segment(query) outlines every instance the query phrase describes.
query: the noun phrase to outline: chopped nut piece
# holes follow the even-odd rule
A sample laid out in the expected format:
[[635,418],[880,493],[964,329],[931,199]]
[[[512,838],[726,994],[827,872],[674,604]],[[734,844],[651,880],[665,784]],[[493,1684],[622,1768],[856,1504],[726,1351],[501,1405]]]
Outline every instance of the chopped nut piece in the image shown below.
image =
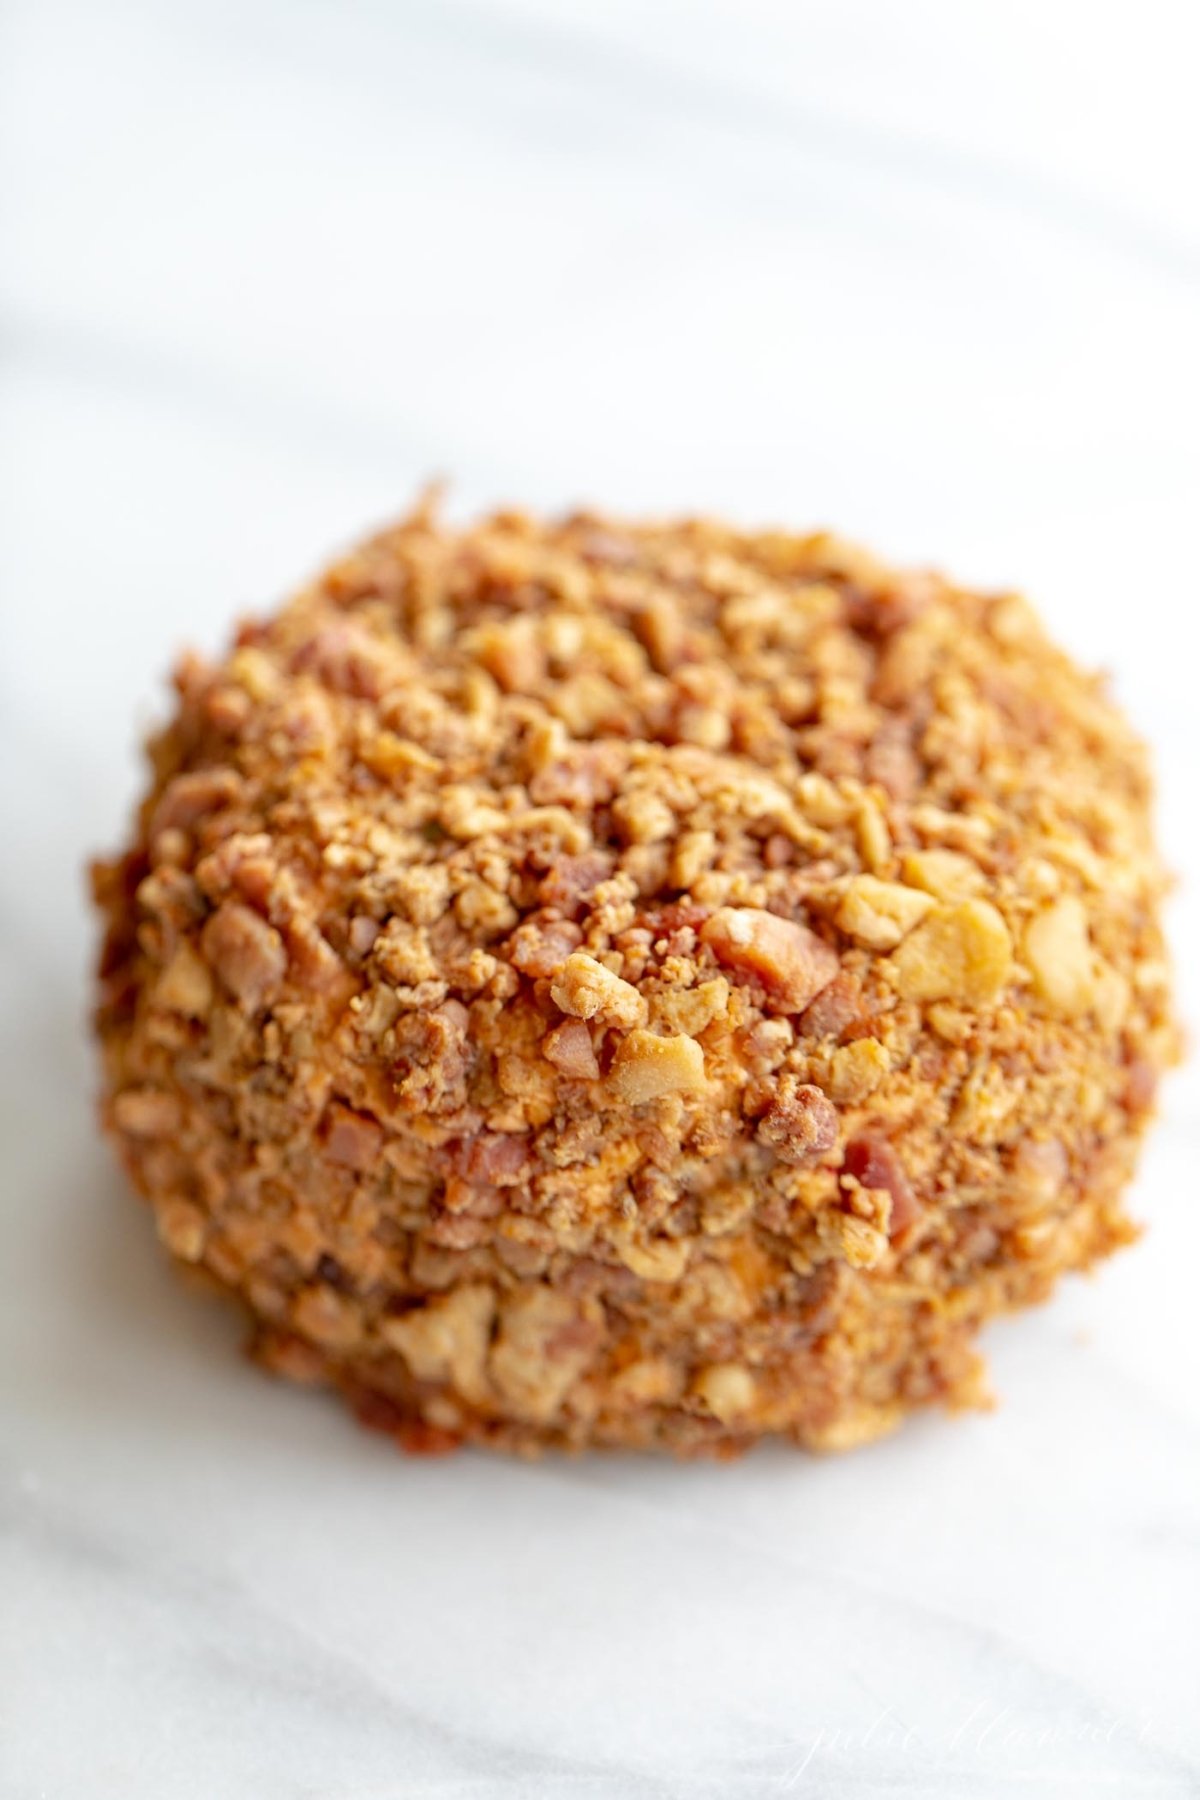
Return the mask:
[[582,951],[569,954],[551,988],[551,997],[561,1010],[582,1019],[598,1018],[601,1022],[624,1028],[644,1023],[648,1012],[646,1001],[634,986],[614,974],[590,955]]
[[716,849],[716,835],[710,830],[690,830],[682,834],[675,843],[670,868],[670,878],[673,884],[681,889],[689,889],[704,871],[711,866]]
[[890,957],[901,994],[907,999],[920,1003],[951,998],[975,1007],[994,1004],[1009,981],[1012,970],[1011,940],[1002,915],[988,902],[973,899],[936,907]]
[[496,806],[483,799],[475,789],[463,784],[446,786],[442,791],[438,817],[440,827],[453,838],[464,842],[495,832],[502,832],[507,822],[506,814]]
[[820,774],[810,771],[803,773],[797,784],[796,795],[799,808],[819,827],[836,827],[844,823],[852,809],[849,801],[832,782]]
[[1108,966],[1100,959],[1095,958],[1095,987],[1090,1008],[1102,1030],[1115,1033],[1127,1018],[1131,1005],[1131,985],[1128,979],[1118,971]]
[[841,1103],[859,1103],[875,1091],[887,1075],[890,1067],[890,1058],[883,1044],[874,1038],[861,1038],[835,1050],[832,1057],[830,1086],[833,1098]]
[[365,765],[384,780],[394,781],[409,778],[414,772],[435,773],[439,767],[438,761],[419,746],[391,731],[384,730],[377,733],[362,744],[360,755]]
[[624,1265],[643,1280],[658,1283],[674,1283],[683,1275],[689,1261],[689,1246],[686,1240],[647,1237],[628,1228],[614,1228],[610,1233],[610,1238]]
[[902,859],[902,871],[906,882],[940,900],[955,900],[979,894],[985,886],[985,879],[978,865],[965,855],[952,850],[931,849],[907,852]]
[[860,875],[851,878],[834,890],[826,904],[835,922],[842,931],[873,950],[893,950],[907,934],[931,909],[933,902],[929,895],[898,883],[884,881],[870,875]]
[[501,1307],[499,1333],[488,1362],[490,1377],[519,1416],[542,1424],[552,1418],[594,1355],[603,1332],[599,1307],[580,1304],[548,1286],[528,1283],[506,1298]]
[[528,617],[519,617],[506,623],[483,626],[474,635],[472,646],[482,665],[508,693],[525,694],[532,692],[546,673],[545,652],[536,635],[536,622]]
[[876,1267],[886,1256],[888,1248],[888,1236],[874,1220],[859,1217],[853,1214],[827,1215],[821,1222],[828,1237],[836,1246],[838,1255],[852,1268],[861,1270]]
[[117,1128],[137,1138],[154,1138],[170,1136],[178,1127],[181,1117],[181,1105],[177,1096],[169,1092],[130,1088],[118,1095],[113,1103],[113,1121]]
[[620,1402],[631,1406],[662,1405],[678,1402],[683,1386],[683,1374],[676,1364],[663,1357],[640,1359],[619,1371],[613,1378],[613,1389]]
[[191,942],[185,940],[180,942],[171,961],[160,977],[157,985],[156,998],[160,1004],[186,1017],[200,1019],[206,1016],[212,1004],[213,984],[209,969]]
[[747,1185],[733,1185],[721,1188],[706,1196],[701,1209],[701,1227],[706,1234],[717,1236],[736,1231],[743,1226],[754,1210],[757,1194],[754,1187]]
[[728,745],[731,735],[731,725],[728,716],[718,708],[689,704],[681,708],[676,723],[676,733],[681,741],[692,743],[714,751],[722,750]]
[[467,1399],[477,1403],[487,1398],[485,1367],[496,1303],[495,1292],[486,1285],[466,1284],[399,1317],[385,1320],[380,1331],[389,1345],[400,1353],[420,1380],[453,1383]]
[[926,1009],[925,1017],[930,1028],[938,1037],[951,1044],[966,1044],[977,1031],[978,1020],[976,1014],[952,1002],[935,1002]]
[[1023,1208],[1032,1211],[1041,1210],[1054,1203],[1063,1189],[1069,1170],[1069,1162],[1063,1145],[1059,1139],[1028,1138],[1021,1141],[1015,1153],[1013,1171],[1019,1199]]
[[436,864],[431,866],[420,865],[400,872],[390,878],[387,888],[387,896],[396,907],[411,923],[419,925],[432,925],[444,916],[449,900],[449,875],[445,866]]
[[731,1424],[743,1418],[752,1411],[756,1400],[756,1384],[749,1370],[738,1364],[726,1363],[711,1365],[701,1371],[695,1380],[693,1391],[702,1404],[722,1423]]
[[726,1016],[729,1004],[729,984],[722,976],[689,989],[674,989],[654,996],[650,1013],[655,1024],[663,1031],[697,1037],[715,1020]]
[[157,1228],[159,1237],[173,1255],[188,1263],[196,1263],[202,1258],[207,1232],[207,1222],[204,1215],[197,1207],[182,1199],[170,1199],[158,1209]]
[[433,953],[427,929],[394,918],[374,942],[374,956],[377,967],[390,980],[400,985],[415,985],[438,977],[440,966]]
[[683,1036],[657,1036],[645,1030],[633,1030],[618,1046],[609,1078],[610,1085],[618,1097],[628,1105],[640,1105],[667,1095],[704,1092],[707,1085],[703,1052],[696,1040]]
[[675,814],[661,799],[646,791],[638,791],[618,797],[613,806],[613,817],[623,841],[629,844],[651,844],[670,837],[675,829]]
[[1096,968],[1089,937],[1087,915],[1079,898],[1066,895],[1035,916],[1026,928],[1023,947],[1024,958],[1032,974],[1034,991],[1046,1010],[1070,1019],[1090,1010],[1097,993]]
[[323,1348],[336,1353],[345,1353],[354,1349],[363,1337],[363,1319],[357,1303],[351,1296],[341,1294],[329,1286],[319,1282],[298,1291],[291,1310],[291,1319],[298,1332]]
[[996,1061],[980,1060],[973,1065],[958,1093],[950,1112],[950,1126],[955,1135],[976,1145],[998,1145],[1007,1136],[1012,1115],[1019,1101],[1019,1087],[1007,1078],[1001,1065]]
[[858,841],[862,859],[869,870],[876,873],[886,868],[892,854],[892,843],[886,820],[878,804],[868,795],[864,795],[859,804],[856,824]]
[[757,908],[720,907],[703,925],[700,934],[719,962],[741,973],[752,975],[762,982],[771,1004],[781,1011],[800,1012],[836,977],[840,966],[836,952],[805,926]]

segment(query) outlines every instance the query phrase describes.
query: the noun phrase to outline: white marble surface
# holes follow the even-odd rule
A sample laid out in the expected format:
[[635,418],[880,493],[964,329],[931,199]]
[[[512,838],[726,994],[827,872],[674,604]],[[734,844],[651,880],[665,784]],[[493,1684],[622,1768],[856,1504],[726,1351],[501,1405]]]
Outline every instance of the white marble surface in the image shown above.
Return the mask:
[[216,644],[236,610],[266,604],[340,542],[404,502],[428,471],[452,474],[460,503],[595,501],[835,523],[897,556],[943,561],[967,578],[1026,585],[1077,652],[1106,666],[1160,753],[1164,832],[1185,882],[1174,920],[1189,1013],[1197,1017],[1197,454],[1200,233],[1193,12],[1188,4],[741,3],[376,0],[9,0],[0,17],[0,1493],[0,1795],[163,1800],[537,1796],[1179,1795],[1200,1793],[1200,1366],[1195,1339],[1200,1091],[1194,1070],[1175,1079],[1134,1202],[1151,1229],[1135,1252],[989,1339],[1001,1410],[959,1423],[931,1418],[845,1461],[762,1454],[730,1469],[608,1462],[405,1461],[320,1399],[271,1384],[241,1364],[234,1321],[178,1289],[91,1130],[82,859],[115,840],[135,790],[134,730],[161,704],[160,672],[182,641]]

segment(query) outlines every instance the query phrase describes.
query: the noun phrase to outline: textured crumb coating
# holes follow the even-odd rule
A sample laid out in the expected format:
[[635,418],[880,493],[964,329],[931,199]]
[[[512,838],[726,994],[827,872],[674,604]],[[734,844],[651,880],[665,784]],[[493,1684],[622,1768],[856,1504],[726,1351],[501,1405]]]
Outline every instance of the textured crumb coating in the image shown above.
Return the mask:
[[581,514],[550,524],[511,512],[457,530],[426,507],[340,561],[272,618],[244,625],[222,661],[183,660],[175,716],[150,747],[154,774],[129,851],[93,872],[106,930],[99,1010],[106,1124],[170,1251],[246,1303],[262,1357],[289,1376],[331,1383],[409,1448],[615,1445],[729,1455],[767,1433],[830,1449],[871,1439],[916,1406],[981,1400],[978,1326],[1132,1238],[1121,1200],[1161,1070],[1174,1053],[1145,756],[1103,689],[1049,643],[1024,601],[889,568],[834,537],[741,532],[709,521],[634,524]]

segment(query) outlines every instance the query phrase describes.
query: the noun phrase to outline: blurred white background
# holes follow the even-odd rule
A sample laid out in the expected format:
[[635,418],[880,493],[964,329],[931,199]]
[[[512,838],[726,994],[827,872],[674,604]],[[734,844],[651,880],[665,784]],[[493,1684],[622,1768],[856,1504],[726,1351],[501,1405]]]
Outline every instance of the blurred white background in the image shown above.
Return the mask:
[[922,1422],[893,1443],[840,1464],[762,1457],[731,1471],[401,1463],[318,1401],[267,1386],[237,1366],[235,1325],[177,1293],[91,1130],[82,860],[117,839],[135,792],[137,743],[181,644],[218,645],[237,612],[268,607],[339,545],[404,506],[429,474],[449,476],[456,510],[500,502],[718,511],[749,521],[835,525],[889,555],[1028,590],[1077,655],[1103,666],[1158,751],[1168,852],[1185,880],[1175,928],[1188,1014],[1198,1007],[1197,511],[1200,401],[1200,31],[1191,1],[610,0],[593,8],[556,0],[4,0],[0,32],[0,1193],[4,1214],[0,1451],[5,1505],[0,1646],[0,1793],[149,1796],[753,1794],[1200,1793],[1200,1411],[1194,1338],[1200,1087],[1179,1075],[1135,1202],[1152,1228],[1142,1247],[1044,1312],[991,1334],[1001,1413],[968,1423]]

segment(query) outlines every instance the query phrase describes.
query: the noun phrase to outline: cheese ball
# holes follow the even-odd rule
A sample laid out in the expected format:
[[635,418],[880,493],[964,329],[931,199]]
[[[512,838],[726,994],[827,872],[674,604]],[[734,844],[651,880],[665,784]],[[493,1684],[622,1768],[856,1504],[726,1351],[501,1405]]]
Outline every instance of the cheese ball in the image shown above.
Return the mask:
[[242,1302],[270,1368],[339,1390],[358,1414],[413,1450],[612,1446],[728,1456],[769,1435],[825,1450],[870,1441],[917,1408],[986,1399],[975,1336],[993,1314],[1046,1298],[1061,1272],[1088,1266],[1136,1235],[1121,1203],[1161,1071],[1175,1053],[1144,752],[1103,689],[1051,644],[1019,596],[970,592],[930,573],[899,573],[833,536],[742,531],[706,520],[633,524],[581,513],[551,524],[510,511],[455,529],[429,503],[342,559],[271,618],[243,625],[223,659],[184,658],[130,847],[92,877],[105,928],[97,1024],[103,1059],[103,1121],[169,1252]]

